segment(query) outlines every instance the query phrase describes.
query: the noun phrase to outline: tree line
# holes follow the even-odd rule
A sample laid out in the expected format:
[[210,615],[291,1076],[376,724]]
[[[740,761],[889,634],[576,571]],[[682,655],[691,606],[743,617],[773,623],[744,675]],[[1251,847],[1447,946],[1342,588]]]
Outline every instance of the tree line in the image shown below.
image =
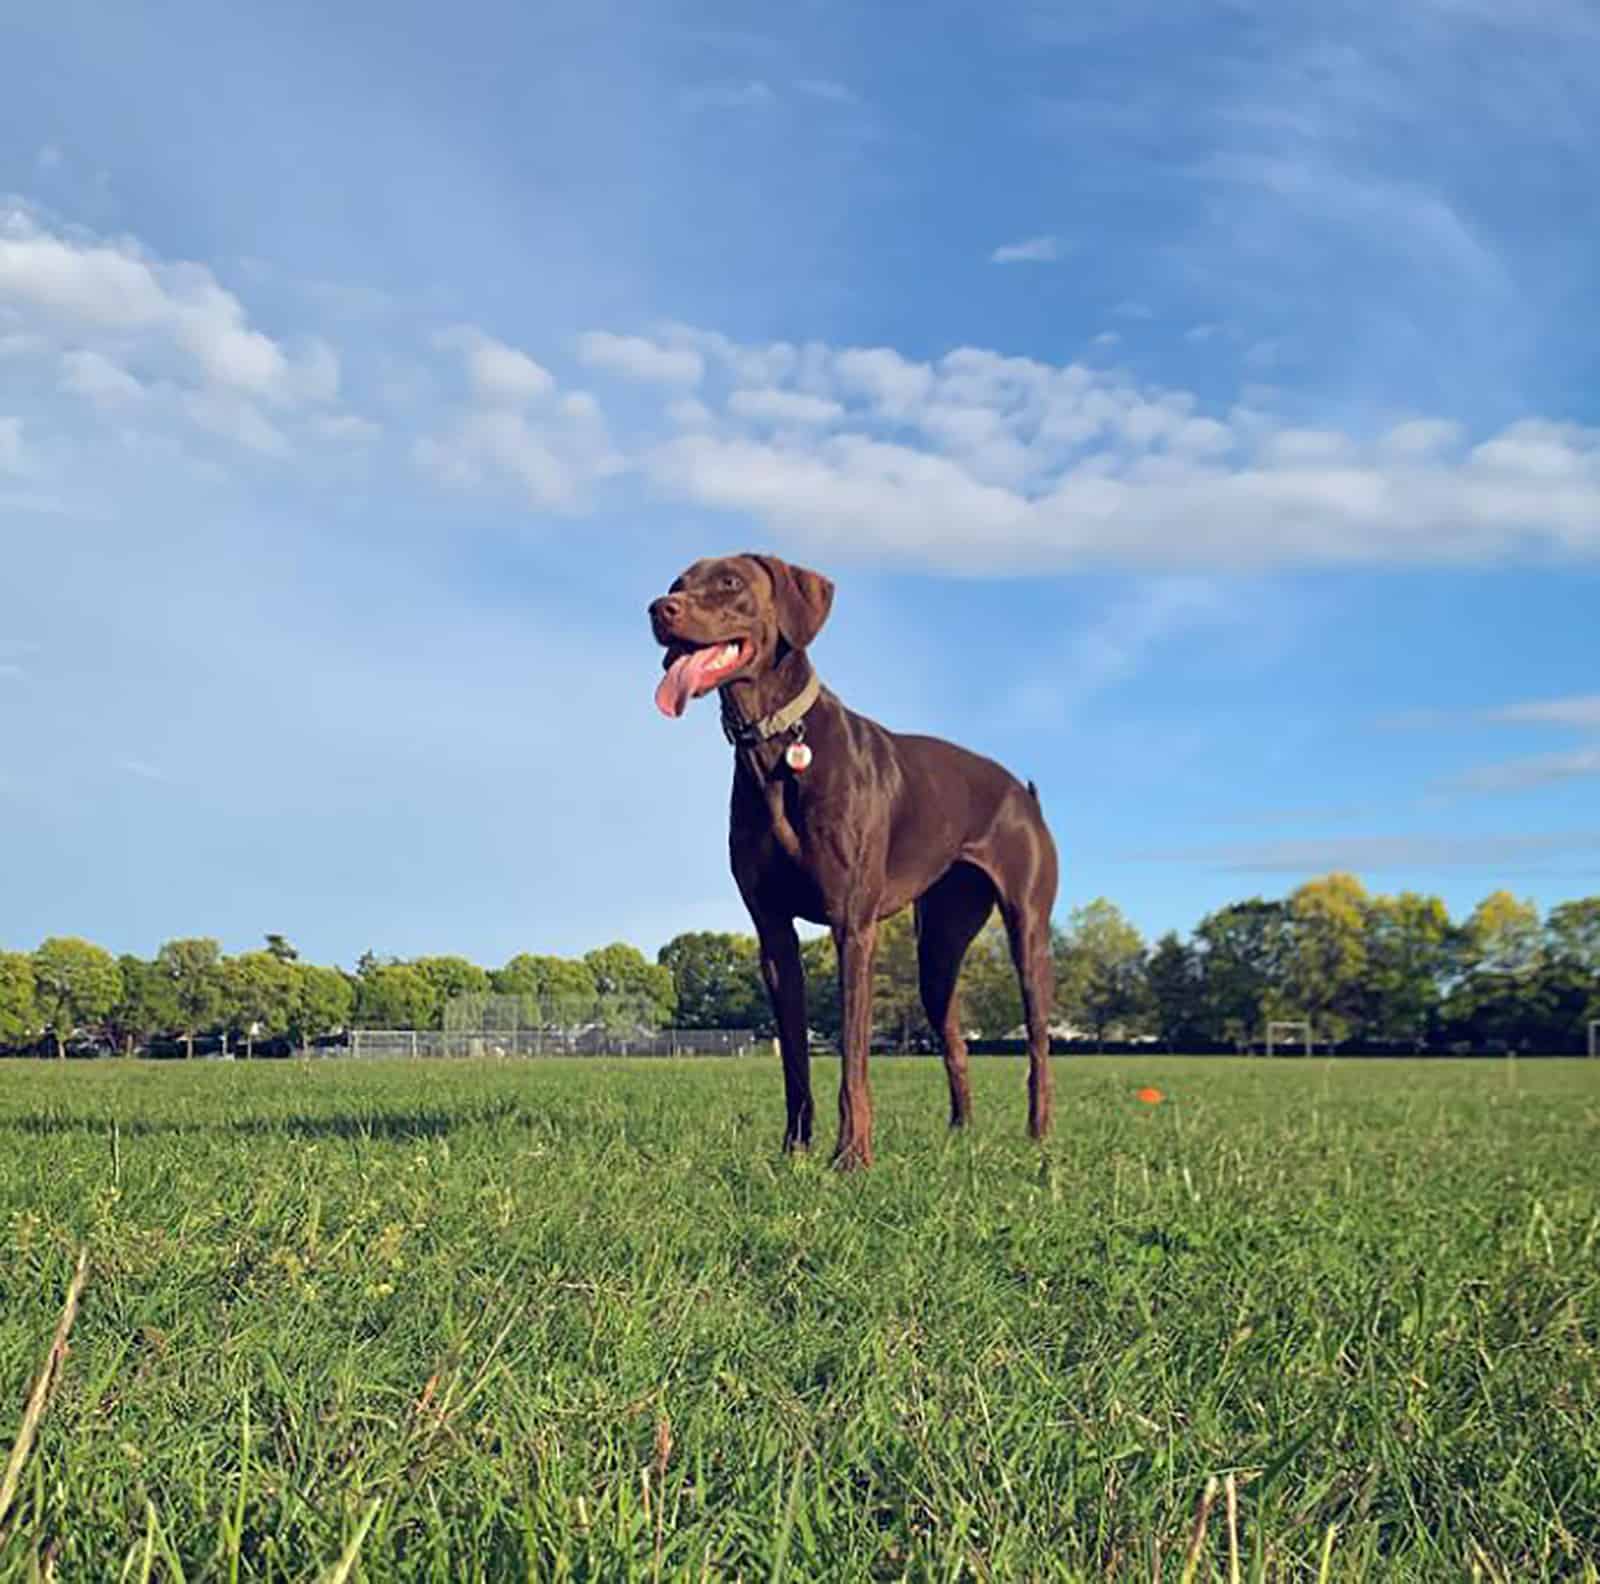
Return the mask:
[[[1149,944],[1114,904],[1102,898],[1075,909],[1054,933],[1057,1026],[1087,1041],[1150,1039],[1171,1050],[1248,1049],[1261,1043],[1270,1020],[1305,1019],[1325,1048],[1581,1050],[1600,1009],[1600,896],[1564,902],[1543,915],[1534,904],[1497,890],[1458,922],[1433,895],[1371,895],[1354,876],[1336,873],[1309,881],[1282,898],[1233,902],[1205,916],[1186,939],[1171,931]],[[66,1049],[76,1039],[131,1053],[163,1038],[192,1053],[196,1037],[224,1033],[248,1055],[262,1039],[303,1045],[350,1028],[441,1028],[447,1007],[465,997],[514,996],[572,1019],[604,1020],[612,1007],[654,1024],[773,1032],[753,936],[687,931],[663,946],[653,964],[634,946],[617,942],[575,958],[525,953],[492,970],[449,954],[402,960],[366,953],[352,971],[306,963],[282,935],[267,935],[264,948],[226,957],[212,939],[170,940],[150,959],[114,955],[80,938],[51,938],[31,953],[0,952],[0,1047]],[[873,999],[875,1037],[897,1048],[930,1048],[933,1039],[920,1006],[912,915],[908,909],[881,927]],[[992,917],[970,948],[960,981],[964,1026],[979,1039],[1004,1039],[1018,1034],[1022,1009],[1002,926]],[[841,1019],[832,939],[822,936],[802,944],[813,1033],[836,1039]]]

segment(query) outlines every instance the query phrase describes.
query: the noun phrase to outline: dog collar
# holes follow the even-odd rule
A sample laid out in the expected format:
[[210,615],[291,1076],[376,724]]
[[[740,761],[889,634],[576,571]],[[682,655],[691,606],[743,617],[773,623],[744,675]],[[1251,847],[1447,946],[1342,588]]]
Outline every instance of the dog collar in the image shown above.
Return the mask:
[[739,721],[727,693],[722,694],[722,722],[725,735],[730,744],[737,747],[751,747],[767,741],[796,727],[819,698],[821,687],[817,674],[813,670],[800,693],[786,705],[760,720],[750,723]]

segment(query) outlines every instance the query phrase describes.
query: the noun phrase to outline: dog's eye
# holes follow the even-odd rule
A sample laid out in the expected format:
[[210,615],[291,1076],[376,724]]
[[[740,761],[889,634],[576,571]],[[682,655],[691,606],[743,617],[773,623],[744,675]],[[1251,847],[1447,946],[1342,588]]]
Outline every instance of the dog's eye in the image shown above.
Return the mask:
[[719,586],[724,589],[732,591],[741,587],[741,580],[736,574],[726,573],[719,580]]

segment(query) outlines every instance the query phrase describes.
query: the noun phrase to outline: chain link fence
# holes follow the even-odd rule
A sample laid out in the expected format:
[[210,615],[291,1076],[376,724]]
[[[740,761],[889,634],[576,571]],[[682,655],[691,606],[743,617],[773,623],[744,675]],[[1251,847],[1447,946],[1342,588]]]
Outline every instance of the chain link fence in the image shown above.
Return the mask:
[[[703,1055],[742,1056],[770,1043],[749,1030],[669,1028],[665,1029],[593,1027],[488,1031],[396,1029],[383,1030],[355,1029],[350,1032],[347,1054],[362,1059],[574,1056],[585,1055],[649,1056]],[[321,1050],[322,1055],[342,1054],[337,1046]]]
[[630,1056],[717,1055],[740,1056],[753,1051],[759,1040],[752,1030],[658,1028],[654,1006],[644,997],[615,996],[543,1001],[531,995],[480,994],[456,996],[445,1006],[441,1029],[355,1029],[350,1032],[348,1053],[356,1058],[469,1057],[532,1057],[552,1055],[617,1055]]

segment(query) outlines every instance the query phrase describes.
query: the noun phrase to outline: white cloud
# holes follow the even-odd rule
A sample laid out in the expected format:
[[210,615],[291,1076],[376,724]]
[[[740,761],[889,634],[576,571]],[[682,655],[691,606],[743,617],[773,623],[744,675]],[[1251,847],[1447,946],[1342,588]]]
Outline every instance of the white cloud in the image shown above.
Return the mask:
[[1384,449],[1397,455],[1419,457],[1458,445],[1462,437],[1461,426],[1453,421],[1434,419],[1415,419],[1396,424],[1387,431],[1382,440]]
[[700,381],[704,372],[704,361],[699,351],[691,346],[662,344],[643,337],[617,335],[602,331],[589,331],[579,337],[578,354],[584,365],[644,382],[693,385]]
[[1340,837],[1244,844],[1230,844],[1124,855],[1124,861],[1201,864],[1229,871],[1319,874],[1337,870],[1360,874],[1381,870],[1466,866],[1499,866],[1528,857],[1551,857],[1600,850],[1600,832],[1575,832],[1545,835],[1505,835]]
[[290,366],[289,381],[294,392],[300,399],[312,403],[330,403],[338,396],[340,382],[340,361],[335,350],[320,338],[310,337],[303,345]]
[[1079,566],[1150,568],[1479,564],[1508,556],[1600,555],[1600,429],[1528,419],[1475,443],[1452,421],[1421,417],[1375,437],[1285,422],[1268,407],[1243,403],[1208,414],[1194,394],[1141,385],[1123,372],[959,348],[930,364],[910,361],[891,349],[736,345],[711,333],[679,330],[673,342],[700,347],[733,391],[720,418],[678,407],[645,452],[647,476],[665,493],[758,518],[812,544],[901,557],[956,571]]
[[583,509],[589,484],[618,471],[622,463],[612,446],[601,415],[592,401],[568,404],[538,421],[513,410],[491,408],[467,411],[445,434],[420,437],[412,451],[417,464],[442,482],[462,489],[494,483],[511,482],[534,508],[569,513]]
[[1600,693],[1526,702],[1487,711],[1484,718],[1498,722],[1563,726],[1577,728],[1600,728]]
[[527,354],[488,335],[476,326],[461,325],[436,333],[435,343],[463,354],[474,395],[484,403],[518,405],[548,396],[556,389],[554,377]]
[[1025,262],[1057,262],[1063,255],[1063,246],[1059,239],[1053,236],[1043,236],[1020,242],[1001,245],[990,254],[991,263],[1006,264]]
[[189,392],[182,399],[183,408],[196,426],[263,456],[283,457],[289,454],[291,448],[285,434],[266,417],[252,401],[235,393],[213,389]]
[[253,325],[244,304],[201,263],[160,261],[129,238],[108,239],[45,224],[33,211],[14,203],[0,210],[0,315],[21,328],[7,335],[14,356],[34,361],[42,378],[101,412],[125,452],[149,451],[161,432],[186,423],[260,454],[283,456],[292,452],[292,421],[302,409],[332,402],[338,394],[341,367],[335,349],[313,336],[287,346]]
[[1122,338],[1119,332],[1109,330],[1100,332],[1093,337],[1092,344],[1098,347],[1110,348],[1120,344]]
[[1567,751],[1526,757],[1473,769],[1451,779],[1447,784],[1469,791],[1491,792],[1524,790],[1568,780],[1600,776],[1600,745]]
[[800,392],[770,388],[738,389],[732,392],[728,400],[729,411],[740,417],[764,424],[826,425],[841,417],[844,410],[838,402]]
[[818,98],[841,103],[857,103],[857,95],[844,85],[836,81],[828,79],[802,79],[796,81],[794,85],[799,92]]
[[667,403],[666,416],[669,422],[678,427],[689,429],[702,429],[711,427],[714,422],[714,416],[705,404],[695,398],[680,398]]
[[16,417],[0,417],[0,471],[21,473],[23,465],[22,420]]
[[752,79],[741,83],[709,84],[686,92],[680,100],[686,111],[760,109],[767,108],[775,102],[776,96],[770,86],[763,80]]
[[92,402],[109,406],[125,405],[142,401],[147,394],[142,383],[112,359],[94,349],[80,348],[63,353],[60,360],[60,384],[63,389]]
[[927,364],[908,361],[895,351],[885,348],[845,349],[833,361],[836,377],[845,390],[866,394],[882,417],[896,420],[910,416],[925,401],[933,383],[933,371]]
[[365,444],[376,440],[382,433],[381,426],[370,420],[353,413],[322,415],[315,422],[314,428],[325,437],[336,442],[352,444]]

